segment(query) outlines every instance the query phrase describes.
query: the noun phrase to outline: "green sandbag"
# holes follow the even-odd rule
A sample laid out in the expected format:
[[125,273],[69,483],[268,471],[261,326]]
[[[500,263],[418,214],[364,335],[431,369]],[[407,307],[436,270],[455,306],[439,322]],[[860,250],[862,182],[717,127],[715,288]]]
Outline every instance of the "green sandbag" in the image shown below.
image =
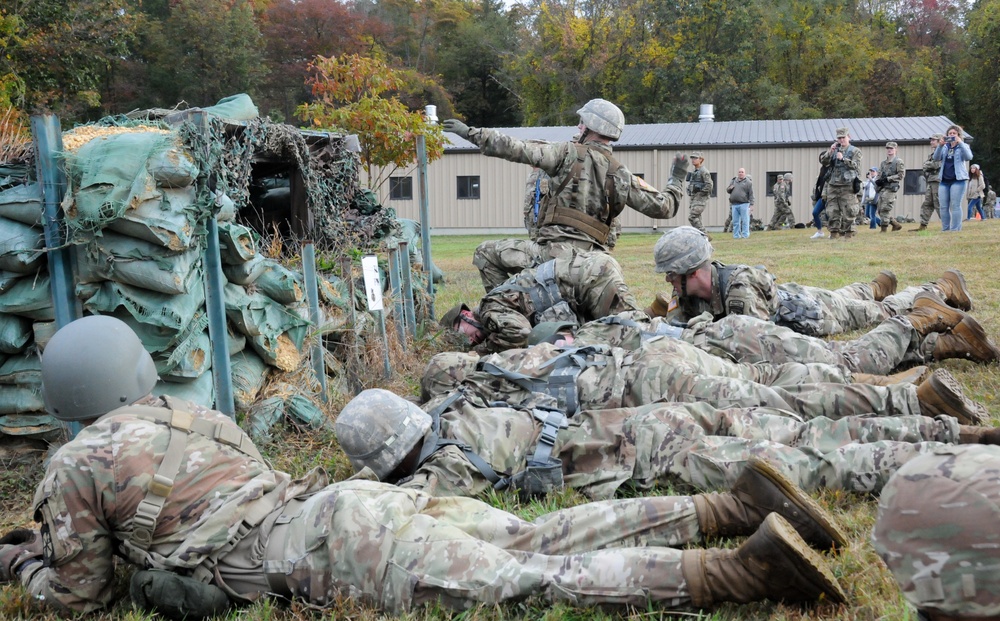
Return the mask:
[[255,282],[268,268],[268,261],[264,255],[258,254],[248,261],[240,264],[234,265],[223,264],[222,269],[227,280],[232,283],[243,286],[249,285]]
[[33,340],[32,325],[32,320],[19,316],[4,313],[0,315],[0,352],[7,354],[17,354],[23,352]]
[[[189,282],[187,288],[190,292],[184,295],[172,295],[155,292],[111,281],[105,281],[98,286],[92,285],[77,285],[77,296],[82,299],[84,309],[93,314],[113,314],[120,308],[125,310],[138,322],[179,331],[188,326],[205,304],[205,289]],[[201,279],[200,270],[194,270],[191,278]],[[0,296],[1,302],[4,296]]]
[[0,216],[31,226],[43,226],[42,218],[43,210],[40,185],[36,183],[30,183],[12,187],[0,192]]
[[162,380],[175,382],[190,382],[195,380],[211,368],[212,358],[212,349],[211,342],[207,330],[193,333],[178,343],[166,356],[162,354],[153,357],[157,372]]
[[232,382],[236,407],[243,412],[250,409],[256,400],[270,373],[271,369],[254,351],[246,350],[231,357]]
[[8,385],[12,384],[25,385],[41,384],[41,358],[37,355],[19,355],[9,357],[0,367],[0,384],[4,384]]
[[181,251],[192,247],[195,242],[196,227],[200,213],[196,203],[196,188],[193,186],[180,189],[162,189],[162,196],[138,203],[128,210],[119,218],[108,223],[108,228],[124,235],[156,244],[175,251]]
[[45,408],[41,390],[41,383],[35,384],[5,385],[0,385],[0,415],[44,412]]
[[156,244],[111,232],[106,232],[87,243],[74,247],[78,273],[78,282],[85,283],[109,280],[166,294],[180,295],[188,292],[187,286],[203,287],[199,279],[191,279],[193,270],[200,270],[202,252],[197,248],[177,253],[171,252]]
[[159,381],[151,391],[153,395],[159,396],[168,395],[210,408],[215,407],[215,394],[213,373],[210,371],[203,374],[193,381],[182,383]]
[[179,146],[174,147],[156,152],[148,160],[147,169],[153,178],[157,186],[161,188],[185,188],[191,186],[199,173],[199,169],[188,150]]
[[62,432],[62,424],[52,416],[44,413],[33,412],[21,414],[12,414],[0,416],[0,433],[20,437],[36,437],[51,442],[57,442]]
[[24,274],[35,272],[44,263],[44,232],[40,229],[6,218],[0,217],[0,270]]
[[303,395],[294,394],[285,401],[285,410],[287,415],[291,416],[294,420],[307,425],[313,429],[324,429],[332,431],[334,427],[333,423],[326,416],[320,407],[315,404],[312,400]]
[[284,416],[285,400],[281,397],[271,397],[257,402],[247,412],[248,433],[255,442],[269,441],[272,437],[271,430]]
[[50,321],[55,319],[54,309],[50,292],[49,277],[47,273],[40,273],[34,277],[21,278],[7,291],[0,295],[0,313],[13,314],[35,320]]
[[34,343],[42,352],[49,341],[58,329],[57,324],[53,321],[37,321],[32,323],[32,336]]
[[282,304],[289,305],[301,302],[304,297],[302,285],[302,278],[295,272],[270,259],[265,259],[266,269],[254,282],[255,286],[268,297]]
[[237,122],[242,121],[247,121],[255,119],[260,115],[257,107],[248,94],[238,94],[223,98],[218,103],[212,106],[201,109],[224,120]]
[[218,222],[218,228],[221,260],[224,264],[235,265],[249,261],[257,254],[256,239],[255,234],[248,228],[233,222]]

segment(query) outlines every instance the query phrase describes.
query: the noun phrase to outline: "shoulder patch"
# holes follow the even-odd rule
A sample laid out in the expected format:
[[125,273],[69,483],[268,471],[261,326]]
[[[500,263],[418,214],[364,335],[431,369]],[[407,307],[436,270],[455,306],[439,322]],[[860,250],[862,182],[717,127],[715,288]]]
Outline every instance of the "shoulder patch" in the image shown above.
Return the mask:
[[729,314],[744,314],[745,304],[743,300],[731,300],[728,302]]

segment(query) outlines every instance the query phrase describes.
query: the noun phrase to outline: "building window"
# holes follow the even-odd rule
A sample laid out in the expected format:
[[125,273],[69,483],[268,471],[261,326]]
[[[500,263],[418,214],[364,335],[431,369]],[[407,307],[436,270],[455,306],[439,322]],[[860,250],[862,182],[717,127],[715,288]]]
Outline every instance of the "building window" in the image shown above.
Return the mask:
[[[768,172],[766,178],[766,197],[773,197],[773,187],[777,182],[777,176],[786,174],[791,171],[777,171],[773,172]],[[789,186],[788,193],[787,191],[788,196],[792,196],[792,186]]]
[[480,178],[477,174],[476,176],[457,176],[457,199],[480,199]]
[[922,171],[917,169],[906,170],[902,188],[904,195],[921,195],[925,194],[927,187],[927,183]]
[[[709,172],[713,184],[713,188],[710,197],[714,198],[718,196],[718,192],[719,186],[718,184],[717,173],[713,172]],[[686,179],[687,183],[691,181],[693,170],[688,172]]]
[[413,200],[413,188],[412,177],[393,177],[389,177],[389,196],[390,200]]

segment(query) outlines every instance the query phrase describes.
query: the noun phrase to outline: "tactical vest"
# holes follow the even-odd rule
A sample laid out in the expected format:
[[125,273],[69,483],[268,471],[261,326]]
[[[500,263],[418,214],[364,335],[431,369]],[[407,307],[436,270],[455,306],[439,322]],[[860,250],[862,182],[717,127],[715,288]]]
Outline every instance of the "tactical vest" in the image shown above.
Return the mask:
[[831,169],[829,185],[836,186],[843,186],[853,184],[854,180],[859,179],[857,172],[847,166],[847,161],[849,161],[857,150],[857,148],[850,144],[844,153],[843,159],[839,160],[834,157],[831,158]]
[[[615,185],[615,175],[623,166],[610,154],[600,153],[609,159],[609,167],[605,177],[603,211],[607,212],[606,218],[602,220],[586,213],[581,205],[576,204],[578,184],[588,152],[593,147],[573,142],[576,153],[576,158],[568,175],[564,177],[558,187],[544,198],[539,219],[539,226],[562,225],[577,229],[602,243],[607,243],[613,219],[623,211],[626,197],[618,195]],[[556,205],[555,198],[571,183],[569,207],[560,207]]]
[[528,286],[519,285],[516,281],[504,283],[491,290],[490,295],[511,291],[526,293],[532,302],[533,312],[528,318],[533,325],[545,321],[570,321],[576,323],[580,322],[575,312],[568,302],[562,298],[555,273],[555,258],[537,266],[534,271],[535,284]]
[[640,342],[647,342],[657,337],[664,336],[672,338],[679,339],[683,332],[683,328],[670,325],[664,322],[658,322],[654,329],[651,325],[645,326],[633,320],[615,315],[610,315],[595,320],[594,323],[598,323],[606,325],[615,325],[622,326],[636,330],[640,338]]
[[[901,160],[897,156],[889,166],[885,167],[880,166],[879,174],[883,181],[884,182],[883,189],[893,192],[898,192],[900,185],[899,181],[894,181],[890,182],[886,179],[891,175],[896,175],[905,172],[905,169],[901,170]],[[891,167],[891,172],[888,171]]]

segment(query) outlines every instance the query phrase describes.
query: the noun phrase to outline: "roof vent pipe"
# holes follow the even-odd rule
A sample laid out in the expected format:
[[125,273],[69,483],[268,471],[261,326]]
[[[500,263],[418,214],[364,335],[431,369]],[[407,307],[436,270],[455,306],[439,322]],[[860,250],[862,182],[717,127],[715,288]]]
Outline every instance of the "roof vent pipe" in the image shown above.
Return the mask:
[[714,105],[710,104],[701,104],[700,107],[699,122],[705,123],[714,121]]
[[425,116],[427,120],[430,124],[436,124],[438,120],[437,116],[436,111],[437,106],[429,104],[425,106]]

